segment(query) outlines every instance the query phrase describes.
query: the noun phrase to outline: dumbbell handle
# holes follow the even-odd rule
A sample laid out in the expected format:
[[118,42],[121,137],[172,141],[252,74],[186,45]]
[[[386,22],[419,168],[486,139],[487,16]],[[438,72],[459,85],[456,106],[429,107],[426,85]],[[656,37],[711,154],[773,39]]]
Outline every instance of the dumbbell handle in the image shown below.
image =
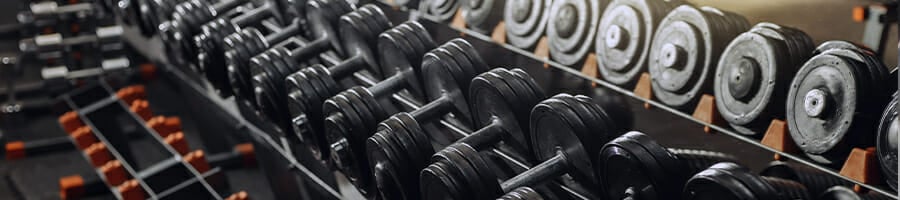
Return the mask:
[[279,43],[288,39],[295,35],[297,35],[300,31],[300,25],[299,21],[295,21],[295,22],[286,27],[280,31],[275,32],[265,36],[265,40],[269,45],[270,46],[276,44],[274,43]]
[[337,37],[328,35],[325,36],[310,42],[305,46],[291,50],[291,58],[298,61],[304,61],[322,52],[327,51],[330,47],[330,42],[329,37]]
[[499,118],[495,118],[491,123],[460,139],[455,143],[464,143],[469,145],[473,148],[477,150],[481,150],[490,145],[495,144],[500,142],[505,134],[508,133],[503,127],[502,122]]
[[231,23],[232,22],[239,27],[244,27],[252,23],[261,21],[264,19],[273,15],[271,8],[274,5],[267,3],[262,6],[254,8],[246,12],[231,19]]
[[231,10],[247,2],[247,0],[222,0],[212,5],[212,10],[216,12],[213,16],[218,16],[218,12],[221,12]]
[[568,170],[569,162],[564,152],[558,151],[556,155],[532,168],[513,177],[508,180],[501,183],[501,187],[504,193],[507,193],[517,188],[525,186],[532,186],[539,182],[560,176]]
[[440,97],[434,100],[411,112],[410,113],[411,116],[418,121],[422,119],[437,119],[443,115],[449,112],[453,109],[453,104],[450,96],[451,94],[445,94]]
[[358,71],[367,65],[367,64],[361,55],[357,55],[350,58],[343,60],[339,63],[327,69],[330,73],[331,77],[336,79],[340,79],[344,77],[347,77],[353,73]]
[[413,75],[414,72],[411,70],[405,70],[393,75],[384,80],[373,85],[368,88],[367,89],[371,92],[374,97],[378,98],[386,96],[394,93],[404,88],[406,82],[406,78]]

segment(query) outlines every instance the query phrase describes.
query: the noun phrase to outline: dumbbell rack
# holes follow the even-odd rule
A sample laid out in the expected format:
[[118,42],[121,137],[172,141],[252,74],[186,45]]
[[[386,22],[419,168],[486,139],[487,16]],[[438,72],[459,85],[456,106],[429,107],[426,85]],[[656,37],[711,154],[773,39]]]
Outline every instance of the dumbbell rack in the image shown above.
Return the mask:
[[[839,171],[816,163],[804,157],[777,149],[767,145],[758,140],[738,133],[727,127],[701,119],[699,119],[691,114],[666,105],[662,103],[638,94],[631,90],[623,88],[583,72],[579,68],[575,68],[558,63],[546,57],[539,56],[533,52],[515,47],[509,44],[499,42],[490,35],[483,34],[469,29],[463,28],[453,22],[444,22],[427,15],[416,9],[404,7],[387,8],[409,13],[410,19],[420,18],[418,20],[427,26],[443,26],[456,31],[465,38],[473,38],[502,47],[504,50],[509,51],[545,64],[545,67],[550,67],[579,77],[590,81],[594,84],[608,89],[638,101],[643,102],[647,106],[662,110],[722,134],[729,136],[740,141],[757,147],[773,153],[786,159],[795,161],[822,171],[830,175],[839,177],[855,184],[859,186],[885,195],[894,199],[898,199],[898,194],[885,189],[877,187],[843,175]],[[391,7],[390,2],[378,1],[387,7]],[[460,15],[457,11],[456,15]]]
[[[112,181],[121,182],[128,178],[137,182],[139,188],[131,188],[127,191],[137,192],[137,196],[154,199],[160,199],[178,197],[183,197],[214,199],[223,199],[215,189],[224,187],[224,180],[221,173],[221,169],[215,168],[202,172],[184,159],[176,148],[167,143],[158,132],[146,124],[144,119],[149,119],[150,112],[136,113],[125,101],[130,98],[115,94],[109,86],[101,81],[61,96],[62,101],[78,115],[77,119],[87,127],[99,143],[106,147],[106,152],[112,156],[110,161],[119,161],[126,174],[115,174],[119,177],[111,177],[109,172],[102,171],[99,165],[103,163],[92,163],[96,168],[96,173],[104,181],[111,193],[118,199],[131,199],[136,193],[130,193],[130,197],[126,197],[122,188],[119,183],[112,183]],[[144,138],[151,138],[151,143],[155,146],[163,149],[167,156],[159,161],[174,159],[177,164],[160,168],[152,169],[157,172],[145,177],[138,176],[138,165],[135,161],[134,154],[128,140],[135,137]],[[94,157],[86,153],[82,153],[86,160],[94,162]],[[153,168],[154,164],[144,164],[143,169]],[[176,181],[166,180],[180,177],[188,177]],[[114,121],[118,123],[109,123]]]

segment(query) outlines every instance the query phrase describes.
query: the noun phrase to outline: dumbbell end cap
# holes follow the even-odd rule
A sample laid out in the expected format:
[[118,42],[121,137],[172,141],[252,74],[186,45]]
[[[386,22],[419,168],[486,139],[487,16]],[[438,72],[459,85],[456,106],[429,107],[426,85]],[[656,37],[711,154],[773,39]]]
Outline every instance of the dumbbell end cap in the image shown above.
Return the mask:
[[81,176],[76,174],[76,175],[67,176],[59,179],[60,193],[60,198],[64,200],[69,199],[77,199],[83,195],[84,191],[84,180]]

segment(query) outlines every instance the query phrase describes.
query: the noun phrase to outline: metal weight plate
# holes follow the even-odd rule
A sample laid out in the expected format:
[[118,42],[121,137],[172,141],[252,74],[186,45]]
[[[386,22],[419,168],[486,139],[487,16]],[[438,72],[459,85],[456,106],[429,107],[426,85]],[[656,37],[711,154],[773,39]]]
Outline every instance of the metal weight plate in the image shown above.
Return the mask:
[[[504,143],[514,146],[516,149],[527,153],[529,141],[526,141],[524,136],[527,132],[521,127],[529,122],[527,121],[519,121],[523,116],[528,116],[531,107],[536,104],[538,100],[531,102],[525,102],[530,100],[524,96],[517,94],[517,89],[520,94],[525,89],[521,85],[517,86],[510,85],[502,78],[490,73],[506,69],[501,68],[497,68],[488,72],[482,74],[473,79],[469,91],[470,95],[469,104],[472,109],[474,124],[475,127],[484,127],[493,123],[498,119],[502,129],[508,133],[512,140],[505,140]],[[508,80],[511,82],[517,80]]]
[[312,102],[319,102],[327,97],[320,97],[308,80],[307,74],[302,72],[294,72],[286,78],[286,91],[288,91],[288,110],[292,119],[298,119],[301,121],[293,121],[294,128],[294,132],[298,137],[302,141],[308,145],[317,159],[324,160],[328,158],[328,146],[322,134],[324,134],[322,124],[322,113],[321,104]]
[[746,168],[730,162],[724,162],[716,164],[705,170],[691,177],[685,185],[684,192],[682,192],[682,199],[695,199],[697,200],[712,199],[779,199],[771,185],[764,183],[759,176],[754,175]]
[[462,14],[465,21],[469,28],[480,33],[489,34],[502,18],[503,16],[503,7],[505,4],[505,0],[468,0],[461,3]]
[[654,95],[664,104],[682,109],[691,109],[702,93],[706,91],[712,82],[711,74],[717,65],[720,52],[731,39],[747,28],[747,20],[732,14],[707,7],[698,9],[688,5],[683,5],[675,9],[664,18],[656,32],[651,47],[648,69],[653,81]]
[[601,13],[605,8],[609,1],[605,0],[600,1],[594,0],[555,0],[551,6],[549,14],[550,16],[546,32],[548,39],[550,56],[553,60],[565,65],[573,65],[581,62],[588,51],[592,49],[593,41],[596,37],[597,29]]
[[516,189],[507,193],[497,199],[504,200],[541,200],[545,199],[541,196],[541,194],[529,187],[520,187]]
[[370,4],[360,8],[357,12],[364,13],[372,13],[357,19],[353,17],[355,15],[346,15],[342,17],[339,26],[341,40],[347,55],[360,56],[365,62],[369,68],[366,68],[377,77],[384,78],[385,76],[380,73],[379,61],[372,49],[378,45],[378,35],[383,32],[389,29],[393,25],[387,19],[382,10],[374,5]]
[[[365,144],[366,139],[370,136],[371,132],[366,132],[358,131],[359,127],[365,127],[367,121],[373,121],[372,113],[368,112],[367,109],[359,109],[368,106],[355,95],[338,95],[328,99],[324,104],[323,112],[328,113],[342,113],[338,115],[332,115],[325,118],[325,135],[327,144],[335,144],[342,140],[346,140],[348,145],[343,147],[344,151],[335,152],[334,147],[332,147],[331,158],[337,168],[343,172],[347,176],[351,183],[361,190],[364,195],[371,195],[374,190],[371,183],[371,173],[366,165],[369,163],[366,159]],[[351,126],[336,126],[334,124],[346,124]],[[350,123],[342,122],[340,121],[349,121]]]
[[614,0],[608,5],[601,18],[595,43],[595,49],[598,59],[598,69],[604,79],[617,85],[630,86],[634,84],[639,74],[646,69],[647,60],[653,35],[663,17],[675,6],[684,3],[680,1],[625,0]]
[[397,151],[392,148],[397,145],[385,136],[384,132],[377,132],[367,140],[366,147],[367,156],[369,163],[369,167],[372,172],[374,181],[377,189],[377,197],[381,199],[409,199],[404,196],[405,192],[400,187],[394,187],[398,183],[403,182],[399,176],[395,172],[408,170],[401,164],[397,164],[396,160],[398,160]]
[[784,98],[784,89],[789,82],[781,73],[792,73],[786,70],[778,70],[782,68],[789,68],[785,55],[789,55],[783,42],[752,32],[747,32],[737,36],[724,51],[718,64],[714,81],[714,89],[717,109],[724,119],[730,123],[732,127],[740,133],[748,135],[755,135],[767,126],[774,114],[783,108],[777,102]]
[[898,130],[900,130],[900,120],[898,120],[898,116],[900,116],[900,107],[897,106],[900,104],[900,96],[898,93],[894,93],[893,100],[889,103],[881,117],[877,131],[877,138],[876,149],[880,166],[885,179],[889,186],[895,190],[897,190],[898,150],[897,152],[898,142]]
[[[491,170],[491,168],[480,154],[470,146],[463,144],[453,144],[444,149],[432,157],[433,164],[428,166],[421,174],[421,186],[423,195],[422,199],[488,199],[495,198],[503,194],[496,177]],[[454,159],[450,156],[461,157],[465,159]]]
[[422,55],[427,51],[425,46],[429,46],[429,50],[435,46],[429,35],[422,39],[416,34],[404,31],[404,27],[422,27],[416,22],[406,22],[393,29],[386,31],[379,36],[378,48],[380,65],[380,73],[386,76],[392,76],[407,70],[412,70],[411,76],[406,76],[405,79],[408,85],[407,90],[417,97],[424,97],[424,92],[422,91],[418,76],[420,69]]
[[248,90],[250,86],[249,79],[250,74],[249,69],[249,64],[255,54],[251,54],[251,48],[247,47],[257,46],[251,41],[245,39],[249,38],[241,37],[234,38],[226,38],[224,45],[231,50],[225,52],[227,67],[228,80],[230,85],[229,92],[237,98],[244,98],[252,94]]
[[[390,161],[372,160],[369,161],[371,167],[380,162],[390,162],[392,163],[401,162],[405,169],[421,169],[425,167],[427,158],[434,153],[428,136],[415,120],[407,113],[398,113],[379,124],[377,129],[376,134],[380,134],[387,138],[392,138],[396,140],[392,147],[397,153],[398,159]],[[395,174],[398,178],[390,184],[396,185],[381,185],[385,183],[379,183],[378,188],[389,192],[381,192],[381,196],[390,195],[395,195],[387,198],[396,199],[401,196],[414,199],[420,196],[417,190],[411,190],[408,188],[415,188],[418,183],[417,175],[409,172],[417,170],[407,170],[403,171],[390,171],[391,174]],[[378,159],[376,158],[370,153],[370,159]],[[397,191],[402,191],[398,195]]]
[[545,31],[549,17],[549,10],[553,0],[507,0],[504,9],[504,20],[506,28],[507,39],[510,44],[518,48],[529,49],[535,46]]
[[566,94],[560,94],[543,101],[533,108],[530,119],[530,138],[535,158],[539,160],[546,160],[556,155],[558,151],[564,151],[571,165],[567,173],[578,182],[596,185],[596,177],[593,172],[593,158],[590,157],[600,149],[595,144],[604,144],[605,132],[604,127],[589,126],[598,123],[588,121],[582,116],[590,116],[594,113],[577,113],[581,112],[589,112],[583,105],[578,109],[572,107],[572,102],[576,101],[573,96]]
[[[241,72],[250,72],[246,68],[250,57],[242,57],[251,54],[239,54],[235,51],[254,53],[259,53],[270,47],[262,34],[255,28],[250,27],[244,29],[237,33],[229,35],[224,39],[222,44],[223,48],[223,59],[218,61],[204,61],[213,58],[206,56],[197,56],[201,65],[205,63],[214,63],[209,66],[215,66],[220,69],[213,69],[201,66],[207,78],[219,92],[220,96],[226,97],[231,95],[233,85],[230,85],[229,78],[228,68],[232,67]],[[234,76],[243,76],[235,74]]]
[[599,155],[598,164],[596,170],[598,176],[606,198],[611,199],[624,199],[628,197],[639,199],[669,199],[675,196],[680,196],[683,184],[691,175],[683,169],[684,167],[677,157],[643,133],[637,132],[630,132],[615,139],[604,145]]
[[857,70],[865,67],[861,60],[854,59],[836,54],[842,51],[846,52],[845,56],[854,54],[846,50],[834,49],[812,57],[798,72],[791,84],[787,99],[786,111],[788,128],[795,143],[815,161],[827,164],[834,164],[844,159],[843,154],[849,151],[846,141],[847,133],[852,130],[859,130],[859,126],[866,122],[857,122],[856,112],[860,104],[859,87],[866,74],[861,74]]
[[460,54],[451,54],[446,47],[433,50],[426,55],[423,62],[423,71],[422,76],[425,81],[424,88],[429,101],[435,100],[446,95],[453,99],[449,102],[453,103],[454,109],[450,114],[453,114],[452,118],[460,121],[465,124],[472,124],[470,110],[465,100],[465,96],[463,88],[467,88],[459,83],[470,80],[474,75],[467,78],[466,73],[460,70],[461,65],[456,62],[457,58],[465,58],[465,56]]
[[449,22],[453,17],[456,13],[461,3],[459,0],[424,0],[425,2],[424,8],[425,14],[434,17],[438,21],[445,22]]
[[345,55],[344,50],[337,32],[339,20],[342,15],[350,13],[354,10],[354,7],[344,0],[309,0],[305,8],[307,24],[309,27],[307,28],[311,33],[310,41],[328,36],[332,47],[335,52],[341,55]]

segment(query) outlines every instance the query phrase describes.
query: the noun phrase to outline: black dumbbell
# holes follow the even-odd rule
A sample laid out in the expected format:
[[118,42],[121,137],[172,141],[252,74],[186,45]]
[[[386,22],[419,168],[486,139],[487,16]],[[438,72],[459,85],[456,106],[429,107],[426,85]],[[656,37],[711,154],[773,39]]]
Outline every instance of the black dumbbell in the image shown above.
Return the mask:
[[898,182],[898,142],[897,140],[900,129],[900,107],[900,94],[895,92],[892,99],[888,104],[883,113],[879,122],[877,131],[876,150],[882,174],[888,185],[895,190],[897,190]]
[[[140,5],[130,5],[135,1],[118,1],[121,2],[132,2],[130,3],[124,3],[125,7],[137,6],[137,10],[138,16],[134,16],[136,18],[136,25],[144,36],[151,36],[157,33],[159,25],[166,21],[171,20],[172,13],[174,12],[177,5],[185,1],[186,0],[144,0]],[[130,9],[126,15],[134,15]],[[128,16],[123,18],[128,19]],[[125,10],[128,10],[126,7]]]
[[605,1],[581,0],[555,0],[551,6],[549,12],[549,19],[546,31],[549,47],[549,52],[552,59],[557,62],[564,65],[572,65],[582,62],[588,51],[592,49],[593,41],[596,37],[597,29],[601,13],[606,7],[609,2]]
[[722,53],[716,72],[713,86],[716,98],[717,109],[722,116],[737,132],[747,135],[758,136],[764,131],[773,118],[782,118],[784,114],[784,101],[788,92],[788,86],[794,74],[810,56],[815,47],[809,36],[797,29],[764,22],[756,25],[750,30],[737,36]]
[[516,47],[526,49],[534,47],[538,42],[540,38],[544,34],[549,16],[549,10],[553,0],[508,0],[504,7],[504,21],[506,28],[507,39],[510,44]]
[[[307,2],[307,18],[309,27],[306,28],[313,31],[313,37],[317,39],[304,46],[289,50],[284,47],[274,48],[258,55],[250,55],[245,52],[236,51],[230,55],[226,52],[226,57],[232,57],[225,60],[229,61],[227,68],[229,83],[230,83],[233,95],[241,99],[242,103],[251,108],[257,107],[252,81],[251,62],[246,64],[230,62],[233,60],[237,62],[237,58],[247,58],[252,61],[252,56],[256,57],[257,61],[265,61],[270,60],[268,64],[277,64],[295,68],[286,70],[281,73],[289,74],[299,70],[300,65],[297,63],[303,63],[310,58],[332,49],[343,56],[344,52],[338,29],[341,16],[349,13],[354,10],[352,5],[343,0],[313,0]],[[378,32],[372,32],[372,34],[378,34]],[[390,26],[382,28],[385,29]]]
[[599,23],[597,37],[595,41],[595,50],[597,58],[598,71],[606,81],[627,88],[632,88],[640,74],[646,70],[652,37],[663,17],[676,7],[686,3],[680,0],[665,1],[647,0],[612,0],[604,11]]
[[887,68],[872,52],[847,42],[839,41],[829,41],[820,45],[809,59],[797,73],[790,85],[786,107],[786,120],[792,140],[813,160],[828,165],[838,165],[844,162],[852,147],[871,147],[876,138],[874,133],[879,121],[873,118],[882,112],[892,93],[888,88],[888,76]]
[[425,15],[432,17],[436,20],[442,22],[448,22],[454,17],[460,6],[461,2],[460,0],[425,0],[424,4],[420,4],[421,9]]
[[851,188],[844,186],[835,186],[830,188],[823,193],[819,194],[816,199],[821,200],[890,200],[895,199],[884,195],[883,195],[874,191],[870,191],[861,193],[856,192]]
[[[527,136],[528,110],[544,98],[543,93],[531,77],[520,69],[509,70],[501,68],[497,68],[473,78],[469,88],[469,105],[471,116],[480,128],[467,136],[457,141],[481,148],[489,147],[502,141],[516,148],[518,152],[527,154],[529,150]],[[418,177],[416,173],[426,166],[429,158],[435,151],[429,147],[434,134],[424,133],[419,120],[424,123],[427,119],[413,117],[400,122],[401,117],[392,117],[379,124],[376,133],[367,139],[365,152],[361,149],[350,153],[367,155],[368,159],[356,159],[352,154],[343,159],[340,155],[332,156],[352,162],[346,165],[368,164],[369,170],[373,170],[377,180],[398,179],[389,181],[377,181],[376,185],[379,189],[379,195],[386,199],[414,199],[421,195],[415,190],[405,190],[402,188],[413,188],[417,185]],[[326,121],[327,137],[338,137],[328,141],[348,142],[350,145],[332,143],[332,147],[344,145],[351,149],[358,149],[354,142],[358,139],[358,135],[350,131],[330,131],[330,122],[347,121],[350,117],[331,119],[347,115],[331,115]],[[339,113],[347,113],[353,110],[345,108]],[[337,127],[346,129],[351,123],[344,122],[343,127]],[[368,163],[357,163],[359,160],[368,160]],[[330,135],[334,133],[344,134],[337,136]],[[416,147],[428,147],[423,150]],[[369,132],[376,127],[369,127]]]
[[702,150],[684,149],[667,149],[656,142],[651,137],[640,132],[633,131],[625,134],[604,145],[598,157],[598,164],[595,173],[600,179],[602,196],[608,199],[640,199],[644,200],[669,199],[680,196],[685,182],[693,175],[707,168],[716,163],[726,161],[733,162],[737,158],[721,153]]
[[[223,39],[227,36],[237,32],[246,27],[260,24],[262,21],[271,17],[279,25],[284,25],[288,23],[288,19],[284,19],[277,7],[276,0],[267,0],[260,6],[247,11],[233,17],[225,16],[221,16],[209,22],[202,25],[199,32],[193,36],[193,42],[198,54],[191,54],[187,55],[192,63],[197,65],[197,71],[202,72],[207,69],[202,67],[207,65],[198,63],[201,57],[206,56],[212,59],[223,60]],[[223,69],[224,72],[224,66],[215,66]],[[203,61],[208,61],[211,59],[207,59]]]
[[792,180],[804,185],[812,196],[824,193],[828,189],[833,186],[841,185],[846,186],[852,186],[852,183],[836,176],[826,173],[822,170],[816,169],[806,165],[789,162],[779,161],[773,161],[764,169],[760,173],[761,176],[776,177],[789,180]]
[[[348,58],[329,68],[317,64],[301,70],[302,65],[296,63],[294,58],[286,48],[275,48],[251,59],[251,68],[252,80],[250,85],[253,89],[252,97],[246,99],[255,100],[255,104],[261,114],[282,127],[289,133],[293,129],[290,125],[290,116],[288,110],[289,93],[297,92],[306,93],[317,90],[322,97],[333,95],[342,89],[338,82],[358,71],[365,70],[378,74],[379,68],[378,59],[373,48],[377,46],[377,35],[390,28],[391,24],[381,10],[373,4],[369,4],[355,11],[342,16],[339,24],[343,48],[347,49]],[[297,82],[311,82],[321,83],[323,87],[295,87]],[[321,104],[321,100],[316,99],[315,104]]]
[[696,8],[690,5],[682,5],[671,11],[660,23],[654,35],[650,50],[648,70],[652,80],[653,95],[664,104],[681,109],[692,109],[703,94],[708,92],[712,85],[713,75],[722,51],[734,37],[747,30],[750,26],[745,18],[732,12],[723,11],[710,7]]
[[188,59],[192,59],[196,55],[196,51],[193,39],[194,35],[201,31],[201,26],[206,23],[248,2],[248,0],[223,0],[213,4],[206,0],[188,0],[177,5],[169,21],[164,22],[159,25],[160,36],[163,42],[167,56],[169,62],[176,65],[185,65],[190,64]]
[[[425,168],[427,156],[434,153],[429,137],[437,133],[426,133],[423,127],[433,122],[443,119],[457,125],[467,126],[471,124],[472,114],[466,102],[468,94],[465,90],[471,83],[472,78],[488,69],[487,65],[469,43],[461,39],[455,39],[427,53],[423,59],[420,77],[424,83],[423,90],[428,98],[426,104],[410,112],[401,112],[394,115],[378,124],[374,134],[367,139],[354,136],[343,138],[342,134],[327,134],[332,153],[332,160],[337,164],[347,165],[351,158],[354,162],[368,157],[368,163],[351,163],[357,166],[367,164],[365,171],[371,170],[375,177],[379,195],[386,199],[418,199],[418,191],[410,188],[415,188],[417,181],[414,175],[408,174],[414,171],[402,170],[406,168],[413,170]],[[404,139],[405,143],[388,144],[378,140],[393,140],[393,138]],[[407,151],[398,149],[392,153],[393,148],[402,148]],[[392,158],[395,154],[402,158]],[[335,120],[340,118],[328,119]]]
[[503,19],[505,0],[469,0],[468,2],[462,3],[461,8],[462,14],[468,28],[480,33],[489,34],[499,22]]
[[685,185],[681,198],[686,200],[703,199],[735,199],[758,200],[777,200],[800,199],[810,199],[810,195],[803,185],[794,181],[773,177],[753,175],[748,168],[729,162],[722,162],[714,165],[698,173],[689,179]]
[[101,51],[104,45],[109,44],[120,43],[122,40],[122,35],[124,31],[121,26],[113,25],[115,26],[98,27],[94,34],[86,34],[70,37],[63,37],[62,34],[58,33],[39,35],[32,38],[23,39],[19,41],[19,50],[24,53],[40,53],[54,51],[66,51],[75,46],[89,46]]
[[525,186],[533,186],[566,174],[580,184],[597,187],[597,177],[593,170],[597,164],[594,157],[600,150],[599,144],[603,144],[625,131],[619,128],[613,117],[608,115],[601,106],[593,103],[589,97],[578,95],[559,94],[540,103],[532,109],[530,117],[530,140],[535,157],[543,162],[499,184],[490,166],[473,147],[464,143],[456,143],[435,154],[432,158],[433,163],[422,171],[420,177],[420,186],[422,193],[422,199],[488,199],[498,197],[517,188]]
[[[383,82],[372,86],[372,96],[377,99],[394,93],[398,90],[406,89],[418,97],[424,96],[418,76],[420,70],[422,55],[436,46],[422,25],[416,22],[406,22],[379,35],[378,42],[380,69],[382,75],[389,76]],[[324,87],[327,90],[315,90],[318,80],[326,80],[321,82],[331,83],[335,80],[324,75],[318,70],[307,68],[288,77],[289,82],[288,105],[292,125],[299,139],[306,142],[315,156],[322,160],[329,160],[329,146],[325,139],[324,119],[330,112],[323,112],[323,101],[327,105],[327,98],[335,95],[340,96],[337,85]],[[369,126],[359,126],[352,128],[356,132],[371,134],[366,132],[373,132],[371,126],[387,117],[376,115]],[[372,113],[384,115],[382,109],[376,103],[371,105],[353,106],[355,108],[368,110]],[[323,94],[317,91],[325,91]]]
[[201,49],[198,55],[198,66],[219,95],[223,97],[227,97],[232,95],[232,88],[228,76],[228,66],[237,64],[230,63],[241,63],[240,65],[245,66],[248,64],[251,56],[261,53],[271,46],[282,42],[288,40],[301,33],[301,25],[299,20],[295,20],[292,24],[280,30],[265,35],[257,29],[252,27],[245,28],[224,38],[222,44],[222,48],[220,52],[206,52]]

